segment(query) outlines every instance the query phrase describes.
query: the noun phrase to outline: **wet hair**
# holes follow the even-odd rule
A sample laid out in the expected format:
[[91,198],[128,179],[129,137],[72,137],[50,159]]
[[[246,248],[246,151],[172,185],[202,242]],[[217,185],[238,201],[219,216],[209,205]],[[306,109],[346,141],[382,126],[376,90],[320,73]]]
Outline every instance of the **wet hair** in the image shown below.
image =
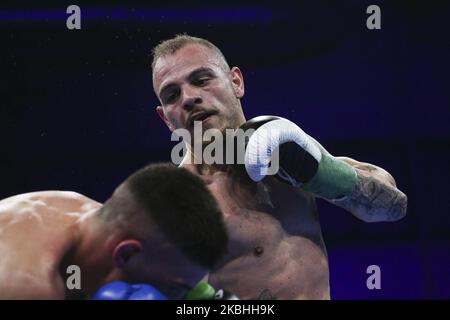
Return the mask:
[[152,222],[156,224],[171,243],[175,245],[186,256],[194,262],[211,269],[223,258],[227,251],[228,237],[222,213],[215,199],[201,178],[183,168],[176,167],[171,164],[152,164],[137,171],[126,180],[126,185],[135,200]]
[[214,51],[217,55],[219,59],[220,65],[224,71],[229,71],[230,68],[223,54],[219,48],[209,41],[205,39],[196,37],[190,36],[186,34],[179,34],[174,37],[170,39],[163,41],[156,46],[153,50],[152,72],[153,72],[157,60],[162,57],[176,53],[180,49],[189,44],[198,44],[208,48]]

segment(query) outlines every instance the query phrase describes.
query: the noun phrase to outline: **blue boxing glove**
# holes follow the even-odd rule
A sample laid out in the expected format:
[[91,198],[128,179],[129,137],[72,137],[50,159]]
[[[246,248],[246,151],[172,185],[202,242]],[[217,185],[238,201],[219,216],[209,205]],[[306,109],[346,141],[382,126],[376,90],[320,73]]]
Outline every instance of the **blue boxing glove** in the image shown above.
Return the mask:
[[131,284],[124,282],[120,281],[116,281],[107,284],[101,287],[95,294],[92,298],[94,300],[169,300],[165,296],[152,286],[147,284]]

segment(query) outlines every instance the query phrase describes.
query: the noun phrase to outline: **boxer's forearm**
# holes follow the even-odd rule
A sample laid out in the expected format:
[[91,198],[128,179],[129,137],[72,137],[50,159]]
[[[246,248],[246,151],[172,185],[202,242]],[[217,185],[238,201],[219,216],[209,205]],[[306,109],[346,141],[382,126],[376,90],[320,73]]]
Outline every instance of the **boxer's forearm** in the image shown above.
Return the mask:
[[343,157],[336,157],[349,164],[356,170],[358,178],[356,187],[352,193],[342,199],[332,200],[330,202],[349,211],[358,218],[366,222],[395,221],[401,219],[406,215],[407,203],[407,199],[406,195],[396,188],[395,181],[391,175],[383,169],[373,165],[359,162],[349,158]]
[[[401,219],[406,215],[407,203],[407,198],[405,194],[398,190],[394,179],[388,172],[381,168],[370,164],[357,161],[347,157],[335,157],[347,163],[355,169],[358,177],[356,186],[352,194],[339,200],[327,200],[332,203],[350,212],[358,218],[366,222],[395,221]],[[309,136],[320,149],[323,154],[331,155],[317,140]]]

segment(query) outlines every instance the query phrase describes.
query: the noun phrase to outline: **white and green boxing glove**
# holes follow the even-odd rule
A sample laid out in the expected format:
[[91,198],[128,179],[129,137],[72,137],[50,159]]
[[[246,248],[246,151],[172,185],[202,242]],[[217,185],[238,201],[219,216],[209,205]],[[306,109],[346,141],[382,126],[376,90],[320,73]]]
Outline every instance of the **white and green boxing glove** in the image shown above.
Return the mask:
[[188,292],[184,298],[184,300],[239,300],[237,296],[230,292],[231,291],[221,289],[216,291],[211,285],[206,282],[199,282],[195,287]]
[[356,186],[357,182],[357,175],[355,169],[345,162],[334,157],[323,150],[301,129],[294,123],[284,118],[273,116],[259,116],[248,121],[239,128],[245,131],[249,129],[255,130],[246,141],[245,152],[245,168],[248,175],[255,182],[260,181],[270,173],[274,152],[278,147],[279,163],[279,169],[276,173],[278,177],[296,187],[300,187],[321,197],[332,200],[350,195]]

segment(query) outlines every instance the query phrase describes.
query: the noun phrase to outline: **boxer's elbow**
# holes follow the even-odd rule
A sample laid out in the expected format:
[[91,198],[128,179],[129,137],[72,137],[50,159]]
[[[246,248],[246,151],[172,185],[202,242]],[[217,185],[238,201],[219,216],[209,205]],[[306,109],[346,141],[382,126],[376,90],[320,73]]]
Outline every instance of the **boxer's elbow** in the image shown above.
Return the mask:
[[382,221],[391,222],[397,221],[402,219],[406,216],[408,200],[406,195],[402,192],[400,190],[396,189],[395,196],[391,203],[389,205],[386,210],[386,214],[384,215],[385,219],[385,220]]
[[395,180],[389,174],[381,176],[375,176],[359,174],[358,184],[353,194],[352,194],[350,203],[353,203],[354,207],[359,213],[354,215],[366,222],[386,222],[397,221],[405,217],[407,209],[407,196],[396,187]]
[[397,190],[397,195],[394,201],[392,206],[387,214],[387,220],[385,221],[397,221],[405,217],[407,212],[408,200],[407,196],[402,192],[399,190]]
[[394,197],[385,202],[380,201],[379,203],[370,205],[363,206],[359,206],[356,210],[350,210],[353,214],[355,216],[361,220],[368,223],[381,222],[394,222],[400,220],[406,216],[407,210],[407,204],[408,200],[406,195],[400,191],[398,189]]

